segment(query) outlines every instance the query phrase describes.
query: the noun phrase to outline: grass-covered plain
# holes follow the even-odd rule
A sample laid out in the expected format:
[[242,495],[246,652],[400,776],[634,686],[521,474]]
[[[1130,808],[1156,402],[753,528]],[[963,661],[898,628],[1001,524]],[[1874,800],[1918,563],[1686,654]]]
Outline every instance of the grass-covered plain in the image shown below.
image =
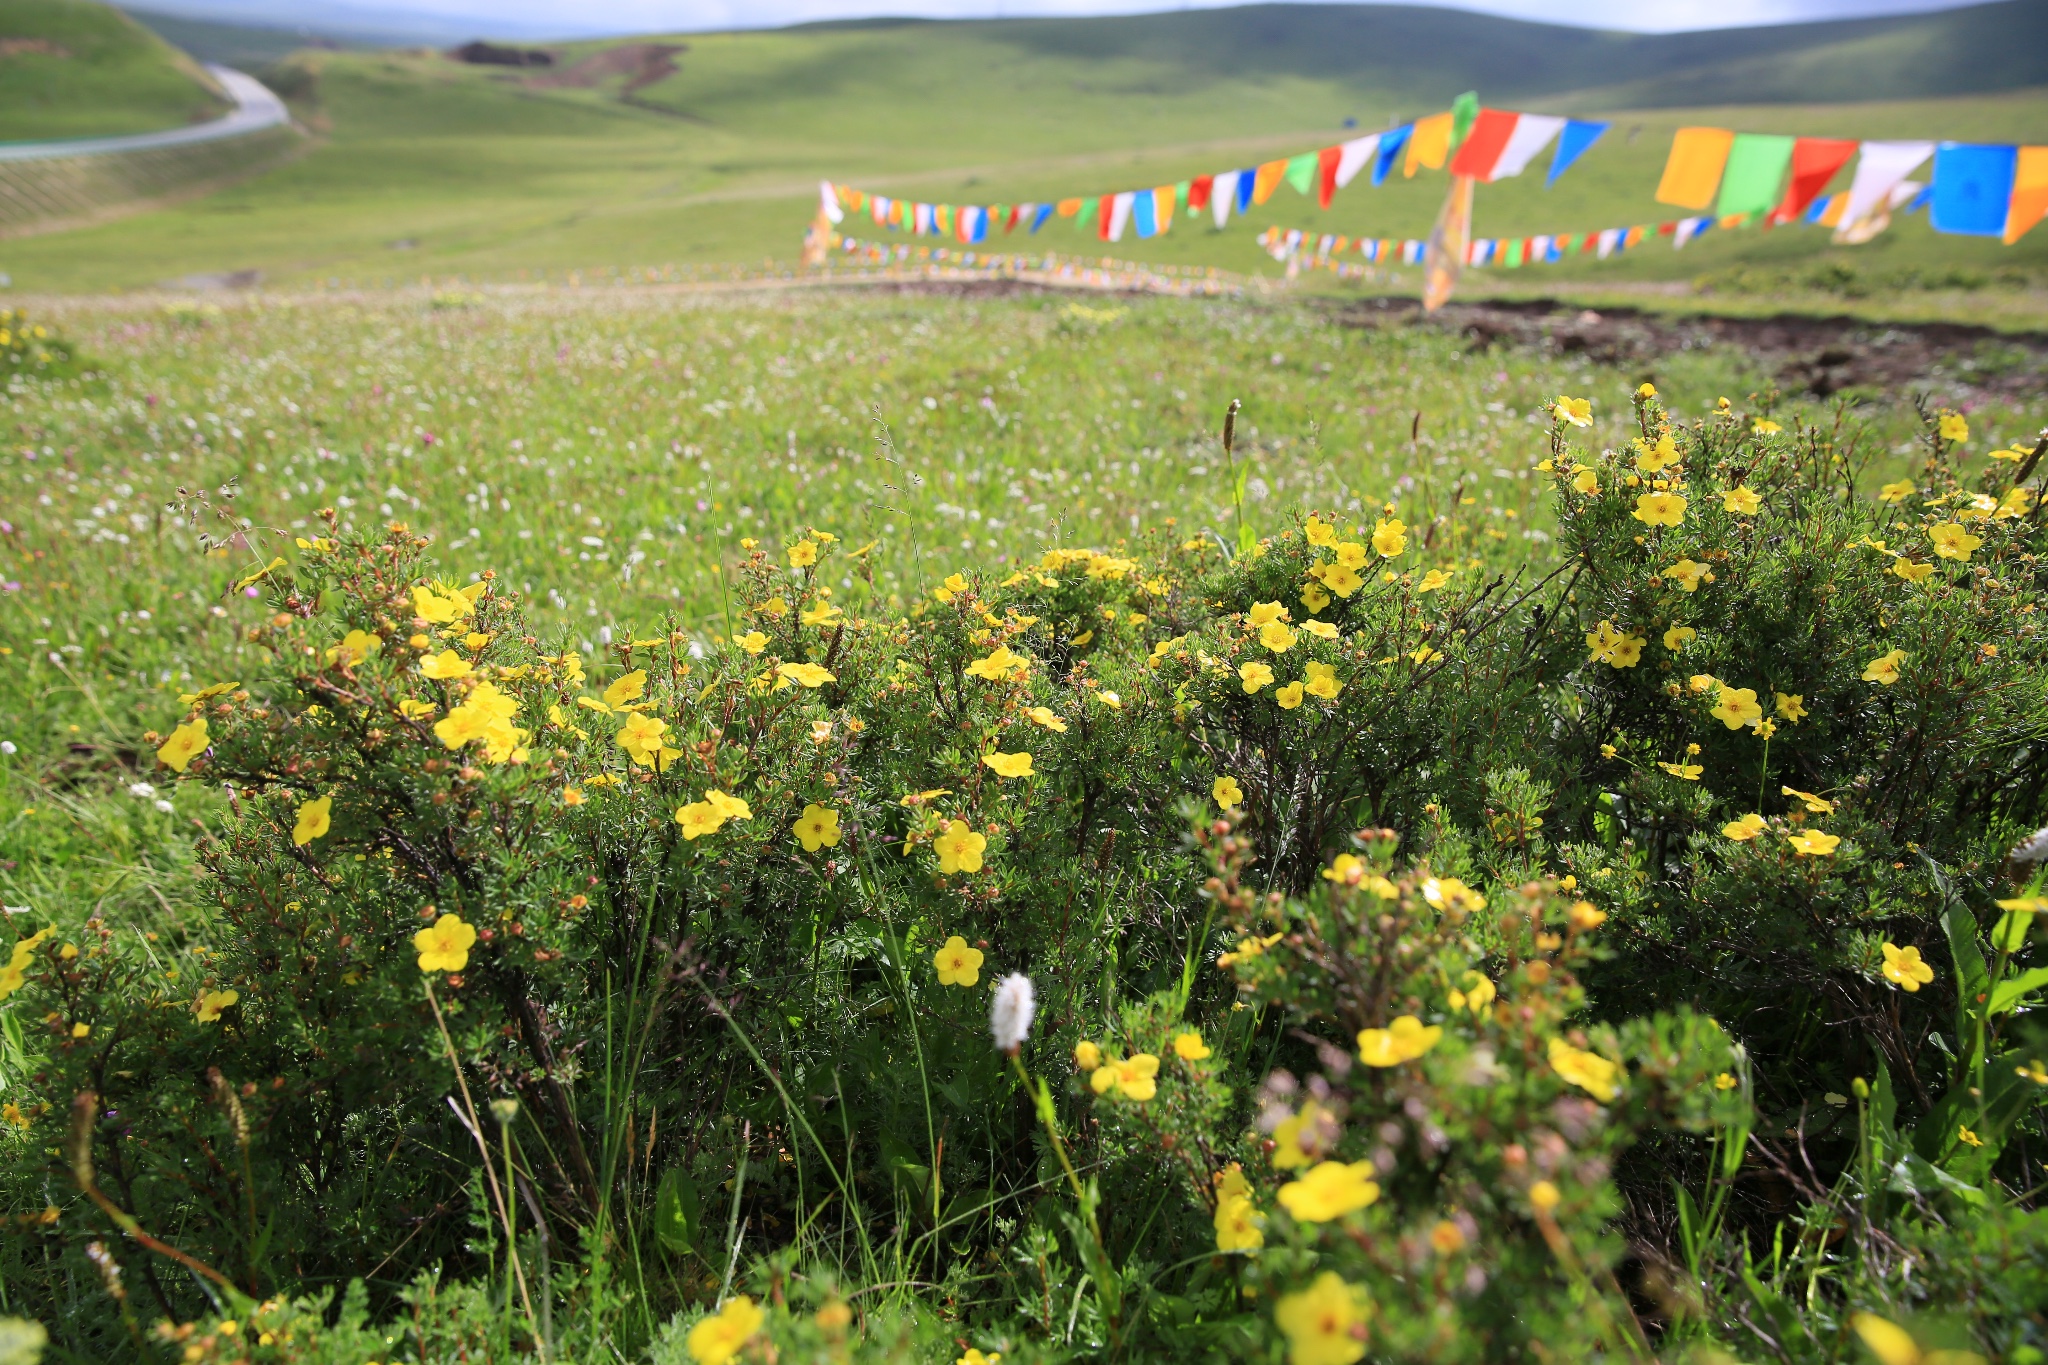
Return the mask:
[[0,142],[121,135],[172,128],[225,113],[230,105],[193,60],[111,6],[87,0],[4,0],[0,10]]

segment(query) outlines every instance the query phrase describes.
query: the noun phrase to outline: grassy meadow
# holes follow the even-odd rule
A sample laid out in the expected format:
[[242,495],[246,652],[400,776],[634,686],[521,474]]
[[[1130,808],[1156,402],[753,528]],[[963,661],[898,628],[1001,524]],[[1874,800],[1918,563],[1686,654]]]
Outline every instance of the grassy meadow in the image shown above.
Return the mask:
[[0,0],[0,74],[0,142],[120,135],[171,128],[221,115],[230,106],[195,62],[147,28],[107,6],[86,0]]
[[[1189,533],[1235,535],[1231,480],[1217,440],[1221,413],[1237,397],[1250,519],[1271,532],[1293,506],[1396,507],[1412,521],[1454,520],[1441,554],[1508,563],[1549,558],[1550,507],[1530,482],[1546,425],[1539,407],[1563,391],[1593,397],[1605,439],[1618,440],[1628,391],[1653,378],[1683,413],[1768,389],[1735,351],[1682,352],[1656,368],[1621,370],[1526,352],[1471,353],[1460,338],[1424,329],[1351,329],[1294,304],[819,296],[707,299],[613,289],[500,298],[420,293],[242,303],[223,310],[77,301],[47,315],[95,364],[98,379],[16,386],[6,452],[7,590],[0,598],[0,707],[17,754],[4,762],[0,895],[65,921],[113,903],[147,920],[183,904],[178,858],[147,874],[105,839],[131,821],[179,837],[126,788],[148,768],[136,735],[176,716],[179,694],[247,672],[257,652],[242,636],[267,610],[231,585],[317,531],[316,510],[330,506],[357,529],[399,520],[431,537],[438,570],[460,581],[493,568],[572,650],[643,632],[671,613],[696,636],[725,633],[729,573],[747,536],[771,541],[812,524],[874,548],[875,592],[894,608],[965,563],[1024,561],[1055,545],[1108,545],[1171,516]],[[2045,414],[1993,404],[1972,411],[1985,450],[2027,436]],[[1887,400],[1855,414],[1893,445],[1909,438],[1911,409]],[[196,531],[220,539],[241,530],[232,547],[202,555]],[[205,501],[190,521],[173,509],[182,493]],[[870,587],[848,574],[842,588],[864,604]],[[154,861],[138,831],[120,846]]]

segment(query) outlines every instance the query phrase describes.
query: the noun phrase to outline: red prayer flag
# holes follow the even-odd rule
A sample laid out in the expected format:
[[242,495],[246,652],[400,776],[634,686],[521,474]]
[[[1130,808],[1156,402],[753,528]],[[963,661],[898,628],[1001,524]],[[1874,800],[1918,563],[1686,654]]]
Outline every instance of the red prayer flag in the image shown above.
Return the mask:
[[1114,209],[1115,195],[1106,195],[1099,198],[1097,218],[1099,240],[1110,241],[1110,232]]
[[1013,231],[1019,222],[1022,211],[1022,205],[1011,206],[1004,229],[1006,233]]
[[1190,211],[1199,211],[1209,206],[1213,183],[1213,175],[1203,175],[1194,178],[1190,183],[1188,203]]
[[1330,208],[1336,187],[1336,175],[1343,151],[1335,145],[1320,150],[1318,154],[1318,197],[1319,207],[1326,210]]
[[1518,124],[1519,115],[1514,112],[1481,108],[1471,130],[1450,163],[1451,174],[1470,176],[1482,182],[1488,179]]
[[1795,222],[1819,195],[1827,184],[1858,150],[1860,143],[1852,140],[1799,137],[1794,144],[1790,172],[1784,197],[1767,221],[1774,223]]

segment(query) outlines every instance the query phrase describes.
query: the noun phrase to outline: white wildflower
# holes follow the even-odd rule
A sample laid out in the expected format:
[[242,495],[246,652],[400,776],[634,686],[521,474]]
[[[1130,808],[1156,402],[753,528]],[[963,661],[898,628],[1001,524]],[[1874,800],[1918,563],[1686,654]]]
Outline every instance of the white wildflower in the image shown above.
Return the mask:
[[1027,1037],[1035,1012],[1035,992],[1029,976],[1019,973],[1007,976],[997,984],[991,1007],[990,1024],[996,1048],[1007,1054],[1015,1054]]
[[2010,854],[2011,861],[2018,863],[2036,863],[2048,861],[2048,827],[2044,827],[2019,844]]
[[128,790],[130,794],[139,798],[153,798],[156,794],[156,789],[152,784],[146,781],[138,781],[130,784]]

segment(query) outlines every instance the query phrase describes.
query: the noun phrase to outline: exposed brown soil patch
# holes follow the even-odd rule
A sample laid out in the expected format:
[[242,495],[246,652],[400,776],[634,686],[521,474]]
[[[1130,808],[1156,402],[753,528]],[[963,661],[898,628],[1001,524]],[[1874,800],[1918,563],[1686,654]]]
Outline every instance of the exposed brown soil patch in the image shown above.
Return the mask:
[[619,94],[629,96],[678,72],[675,55],[689,50],[685,44],[631,43],[604,49],[560,70],[529,78],[528,84],[542,88],[589,88],[616,77],[626,78]]
[[2048,334],[2004,332],[1964,323],[1875,323],[1855,318],[1787,314],[1757,318],[1656,314],[1621,307],[1593,311],[1554,300],[1480,302],[1450,305],[1426,318],[1415,299],[1377,298],[1339,305],[1337,319],[1358,326],[1421,325],[1442,327],[1466,335],[1476,349],[1502,343],[1532,347],[1620,366],[1653,366],[1662,355],[1711,346],[1739,347],[1786,389],[1825,397],[1844,390],[1899,394],[1915,385],[2021,397],[2048,394]]
[[0,59],[27,54],[43,55],[60,58],[69,58],[72,54],[60,45],[43,38],[0,38]]

